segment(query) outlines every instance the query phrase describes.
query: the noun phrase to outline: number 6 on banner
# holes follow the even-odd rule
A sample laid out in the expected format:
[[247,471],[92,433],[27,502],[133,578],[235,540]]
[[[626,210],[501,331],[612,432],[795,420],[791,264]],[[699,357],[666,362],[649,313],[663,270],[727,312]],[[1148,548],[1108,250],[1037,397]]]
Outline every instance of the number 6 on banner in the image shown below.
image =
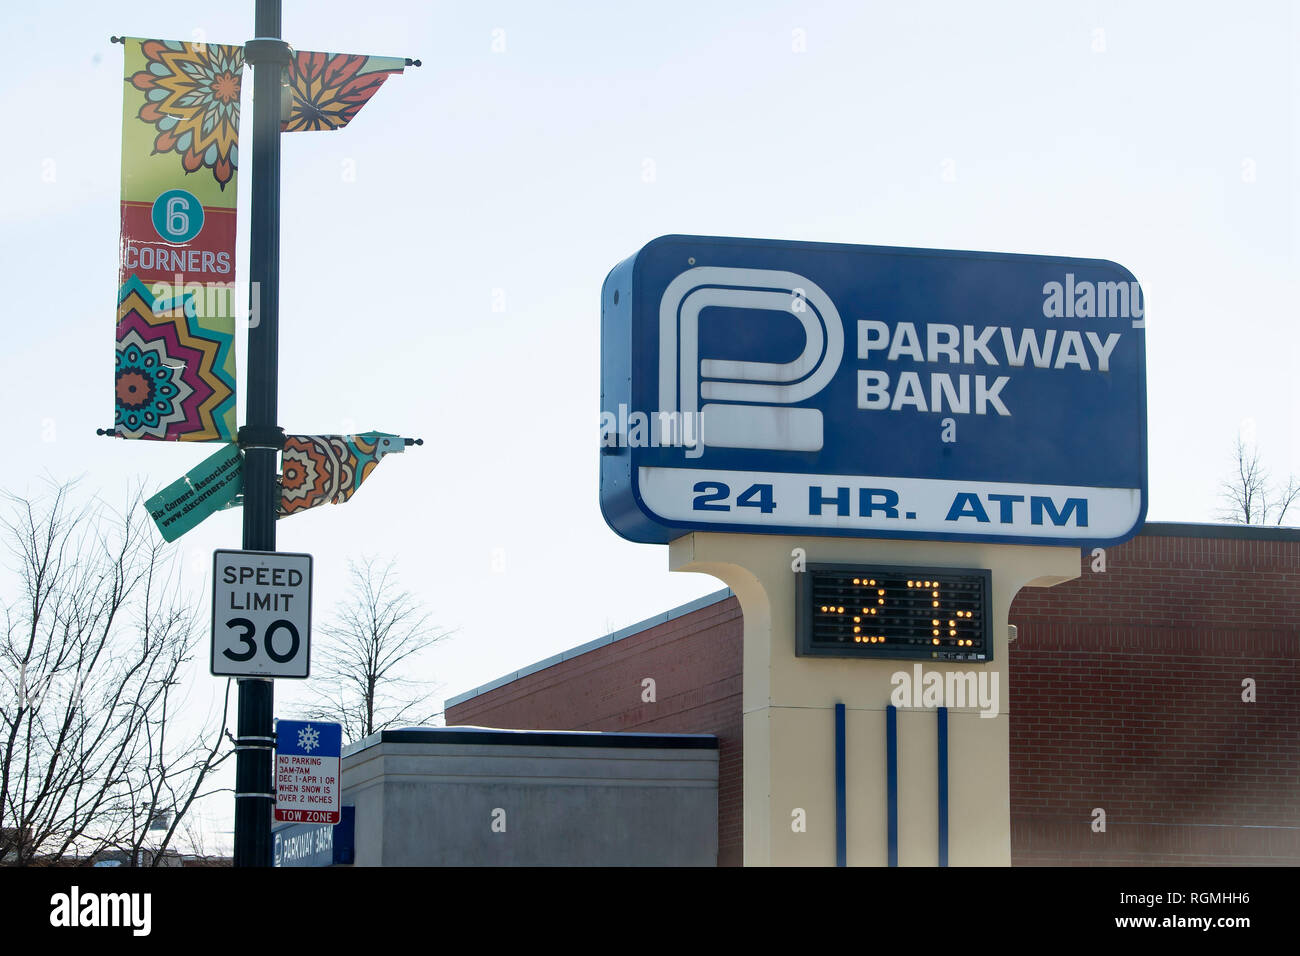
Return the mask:
[[151,218],[154,229],[162,240],[172,243],[185,243],[195,238],[202,229],[204,222],[204,209],[198,199],[186,190],[172,189],[164,192],[155,199],[152,208]]

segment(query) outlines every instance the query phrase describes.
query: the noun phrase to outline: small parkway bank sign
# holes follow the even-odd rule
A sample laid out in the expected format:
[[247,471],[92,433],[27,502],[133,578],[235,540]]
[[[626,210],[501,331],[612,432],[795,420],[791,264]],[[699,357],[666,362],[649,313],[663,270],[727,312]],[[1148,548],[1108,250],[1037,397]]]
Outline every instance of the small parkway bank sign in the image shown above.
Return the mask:
[[602,290],[601,508],[612,529],[633,541],[663,543],[691,531],[957,540],[1075,546],[1123,541],[1141,527],[1146,511],[1145,334],[1142,289],[1124,267],[1106,260],[669,235],[655,240],[611,271]]
[[305,554],[218,550],[214,554],[213,615],[211,673],[218,676],[279,678],[305,678],[309,676],[312,557]]

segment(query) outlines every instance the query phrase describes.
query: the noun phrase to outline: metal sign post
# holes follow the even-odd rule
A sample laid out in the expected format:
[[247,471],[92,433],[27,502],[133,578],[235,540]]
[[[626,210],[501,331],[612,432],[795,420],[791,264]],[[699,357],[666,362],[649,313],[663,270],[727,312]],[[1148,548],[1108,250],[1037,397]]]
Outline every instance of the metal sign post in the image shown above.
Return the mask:
[[[250,325],[248,337],[247,424],[240,429],[239,442],[244,454],[243,549],[272,552],[276,549],[277,457],[285,436],[277,421],[281,91],[290,57],[289,45],[282,40],[281,0],[256,0],[254,39],[245,44],[245,60],[253,66],[254,88],[250,262]],[[240,678],[238,696],[234,866],[272,866],[272,814],[274,798],[271,753],[273,746],[273,682],[267,678]]]
[[[305,677],[309,674],[310,556],[276,554],[276,517],[326,503],[347,501],[381,457],[422,441],[384,432],[286,437],[277,420],[281,132],[335,130],[347,125],[387,78],[421,62],[410,58],[292,50],[282,37],[281,0],[255,0],[255,36],[241,46],[112,37],[126,48],[122,215],[117,323],[115,427],[97,433],[116,437],[226,442],[220,450],[145,503],[163,538],[172,542],[215,512],[243,505],[243,552],[217,551],[218,571],[235,573],[235,579],[214,581],[213,674],[238,678],[234,865],[271,866],[273,677]],[[238,429],[238,450],[228,444],[235,430],[234,310],[219,303],[211,316],[191,301],[191,286],[222,294],[233,288],[239,92],[245,63],[253,70],[253,107],[249,321],[246,423]],[[307,478],[303,458],[323,447],[331,462]],[[170,291],[151,290],[150,277],[174,284]],[[209,167],[215,182],[202,175],[189,179],[199,165]],[[287,486],[282,490],[277,472],[283,453]],[[152,138],[152,151],[141,150],[143,135]]]

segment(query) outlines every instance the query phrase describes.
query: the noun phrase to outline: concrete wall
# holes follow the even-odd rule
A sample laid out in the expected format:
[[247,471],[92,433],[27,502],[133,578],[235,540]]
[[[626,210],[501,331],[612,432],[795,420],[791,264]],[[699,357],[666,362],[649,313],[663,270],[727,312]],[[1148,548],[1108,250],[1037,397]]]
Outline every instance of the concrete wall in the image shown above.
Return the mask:
[[600,865],[609,866],[714,866],[717,862],[717,738],[701,735],[541,733],[463,728],[385,731],[344,749],[342,802],[356,806],[356,866]]
[[[742,848],[742,771],[741,658],[743,639],[739,602],[721,592],[714,603],[707,603],[686,613],[650,623],[648,628],[599,646],[457,703],[447,702],[447,724],[534,729],[559,728],[586,731],[631,731],[660,734],[708,732],[719,741],[719,866],[739,866]],[[643,680],[655,680],[654,701],[645,700]]]

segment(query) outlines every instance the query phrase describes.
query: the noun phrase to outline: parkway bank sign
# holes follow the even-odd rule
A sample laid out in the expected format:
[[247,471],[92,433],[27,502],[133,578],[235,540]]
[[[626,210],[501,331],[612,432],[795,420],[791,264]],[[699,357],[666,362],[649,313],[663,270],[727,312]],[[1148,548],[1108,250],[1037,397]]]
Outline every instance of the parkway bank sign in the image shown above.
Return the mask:
[[1142,292],[1130,272],[1105,260],[667,235],[612,269],[602,290],[601,504],[607,523],[633,541],[663,543],[692,530],[962,540],[1065,545],[1116,543],[1136,533],[1146,513],[1145,353]]

